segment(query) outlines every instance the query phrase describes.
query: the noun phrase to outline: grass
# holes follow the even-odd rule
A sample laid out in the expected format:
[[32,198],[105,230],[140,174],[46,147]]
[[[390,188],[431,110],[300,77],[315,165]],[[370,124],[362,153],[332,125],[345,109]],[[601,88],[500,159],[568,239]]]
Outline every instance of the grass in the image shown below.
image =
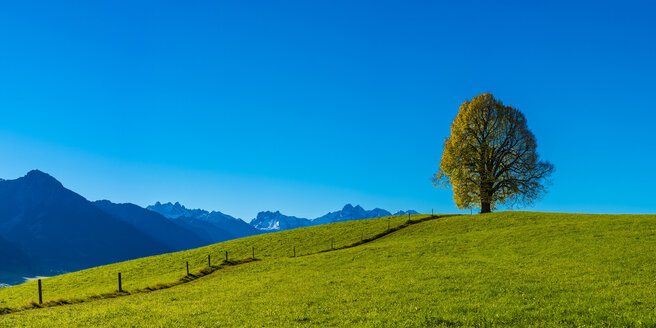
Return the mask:
[[[186,262],[189,262],[190,273],[197,273],[208,266],[208,254],[213,266],[224,262],[226,250],[229,260],[239,260],[252,257],[254,247],[256,259],[273,259],[293,256],[295,247],[297,257],[328,250],[332,247],[337,248],[358,242],[363,238],[369,238],[386,230],[389,224],[391,228],[401,225],[408,220],[408,216],[394,216],[365,220],[351,221],[327,225],[310,227],[238,239],[190,250],[137,259],[89,269],[53,277],[42,280],[44,302],[56,300],[82,300],[92,296],[111,295],[117,291],[117,274],[121,271],[123,291],[136,292],[156,286],[171,285],[186,275]],[[37,282],[33,281],[16,286],[0,289],[0,312],[27,306],[33,307],[32,303],[38,303]],[[426,215],[413,215],[411,219],[421,219]]]
[[[263,260],[224,268],[199,279],[163,290],[91,302],[26,311],[0,316],[0,326],[138,326],[158,327],[311,326],[419,327],[494,326],[549,327],[571,326],[616,327],[655,327],[656,320],[656,215],[595,215],[521,212],[503,212],[486,215],[447,217],[411,225],[369,243],[336,251],[294,258],[273,255]],[[351,223],[343,223],[340,228],[328,224],[315,229],[347,229]],[[387,221],[373,219],[369,224],[376,226]],[[298,230],[285,232],[293,234],[305,232]],[[259,238],[279,238],[272,234]]]

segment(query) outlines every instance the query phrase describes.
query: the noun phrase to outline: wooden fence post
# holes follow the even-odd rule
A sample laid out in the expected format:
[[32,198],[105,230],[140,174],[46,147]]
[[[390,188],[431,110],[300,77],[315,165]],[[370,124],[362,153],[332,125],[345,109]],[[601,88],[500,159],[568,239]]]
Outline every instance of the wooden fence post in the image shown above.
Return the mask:
[[122,287],[122,283],[121,274],[122,273],[118,272],[118,292],[123,292]]
[[254,247],[252,247],[252,259],[255,259],[255,256]]
[[296,257],[296,249],[294,245],[293,250],[293,257]]
[[38,279],[38,292],[39,300],[39,304],[40,304],[44,303],[42,301],[42,284],[41,279]]
[[186,268],[187,276],[189,276],[189,264],[187,260],[186,264]]
[[228,251],[225,251],[225,260],[227,263],[228,259]]
[[211,256],[212,255],[208,254],[208,267],[211,267]]

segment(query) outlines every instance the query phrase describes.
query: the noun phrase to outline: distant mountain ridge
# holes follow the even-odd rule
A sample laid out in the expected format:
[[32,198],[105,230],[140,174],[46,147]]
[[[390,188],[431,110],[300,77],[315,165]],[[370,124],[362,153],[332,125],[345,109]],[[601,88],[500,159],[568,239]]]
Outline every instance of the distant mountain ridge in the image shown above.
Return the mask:
[[273,212],[269,211],[259,212],[256,218],[249,223],[256,228],[264,232],[270,232],[286,230],[316,225],[331,223],[380,217],[394,215],[398,215],[419,214],[413,210],[402,211],[392,214],[388,211],[383,209],[377,208],[370,210],[366,210],[359,205],[346,204],[341,210],[330,212],[322,216],[312,220],[305,218],[300,218],[293,216],[288,216],[283,214],[278,211]]
[[313,219],[302,218],[283,214],[279,211],[260,211],[255,218],[251,220],[249,224],[244,221],[218,211],[209,211],[201,209],[189,209],[177,202],[173,203],[169,202],[165,203],[157,202],[155,204],[145,207],[175,221],[180,219],[184,219],[188,221],[192,219],[200,220],[212,223],[239,237],[252,235],[260,233],[273,232],[323,224],[380,217],[394,215],[399,215],[418,214],[418,212],[413,210],[399,211],[393,214],[386,210],[379,208],[375,208],[371,210],[366,210],[359,205],[346,204],[341,210],[330,212],[320,217]]
[[147,206],[146,209],[156,212],[175,221],[181,219],[188,222],[192,219],[204,221],[214,225],[226,231],[236,238],[249,236],[261,233],[260,231],[244,221],[218,211],[208,211],[200,209],[188,209],[178,202],[174,203],[164,203],[156,202],[156,204]]
[[389,215],[388,211],[378,208],[368,211],[359,206],[348,204],[341,210],[329,213],[313,220],[285,215],[277,211],[262,211],[249,223],[221,212],[187,208],[179,203],[157,203],[144,208],[131,203],[117,204],[107,200],[91,201],[66,188],[58,180],[43,172],[34,169],[22,177],[11,180],[0,179],[0,286],[22,282],[21,277],[38,275],[45,276],[152,255],[193,248],[237,238],[263,233],[285,230],[319,224],[363,219]]
[[[49,274],[56,272],[76,270],[141,257],[173,251],[170,247],[158,241],[129,224],[105,212],[81,196],[66,188],[58,181],[49,175],[34,169],[22,178],[0,181],[0,238],[24,254],[20,260],[13,259],[11,264],[20,266],[29,265],[29,273]],[[7,272],[14,268],[3,267]]]
[[350,204],[346,204],[341,210],[328,213],[323,216],[317,218],[312,221],[313,225],[317,225],[322,224],[364,219],[387,216],[391,216],[390,212],[383,209],[377,208],[368,211],[363,208],[359,205],[354,206]]
[[312,225],[312,221],[308,219],[291,216],[287,216],[282,214],[278,211],[273,212],[269,211],[265,211],[257,213],[257,217],[250,222],[251,225],[256,228],[263,231],[276,231],[287,230],[302,227],[306,227]]
[[176,251],[200,247],[210,244],[212,241],[202,237],[191,230],[176,224],[162,215],[130,203],[120,204],[116,204],[106,200],[102,200],[93,202],[98,208],[131,225],[158,241]]
[[405,211],[401,210],[397,212],[392,214],[393,215],[397,216],[398,215],[405,215],[412,214],[410,215],[416,214],[420,214],[416,211],[412,210],[407,210]]
[[238,237],[220,226],[209,222],[189,217],[181,217],[177,219],[171,219],[171,222],[185,229],[192,231],[204,239],[209,241],[209,244],[217,243],[228,240],[234,239]]
[[198,209],[188,209],[183,205],[178,202],[173,203],[169,202],[163,204],[158,201],[154,205],[150,205],[145,208],[147,209],[156,212],[162,215],[167,218],[176,219],[182,217],[192,217],[197,218],[203,215],[207,215],[209,212],[204,210]]

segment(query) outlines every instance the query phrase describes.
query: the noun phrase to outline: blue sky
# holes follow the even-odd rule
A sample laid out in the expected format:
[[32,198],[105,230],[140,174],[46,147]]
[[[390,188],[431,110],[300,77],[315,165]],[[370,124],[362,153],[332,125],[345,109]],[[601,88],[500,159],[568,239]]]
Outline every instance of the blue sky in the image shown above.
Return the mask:
[[485,91],[523,111],[538,142],[539,154],[557,166],[549,193],[530,210],[563,212],[656,213],[654,185],[656,107],[652,98],[656,89],[656,24],[652,17],[656,8],[648,2],[549,2],[279,1],[184,1],[101,1],[45,2],[20,1],[0,4],[0,177],[14,179],[35,168],[50,173],[71,189],[92,200],[101,199],[145,205],[160,201],[178,201],[190,207],[219,210],[249,220],[260,210],[280,210],[287,214],[312,218],[350,203],[393,210],[412,208],[424,212],[456,212],[449,190],[433,188],[429,180],[438,167],[445,136],[461,102]]

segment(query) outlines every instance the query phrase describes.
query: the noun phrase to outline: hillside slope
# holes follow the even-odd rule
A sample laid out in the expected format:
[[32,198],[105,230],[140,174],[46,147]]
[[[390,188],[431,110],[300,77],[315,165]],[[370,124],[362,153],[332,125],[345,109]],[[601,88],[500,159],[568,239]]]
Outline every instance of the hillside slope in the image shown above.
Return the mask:
[[[189,262],[191,272],[207,267],[208,254],[213,264],[217,264],[224,260],[226,251],[231,260],[251,257],[254,249],[256,258],[268,260],[293,256],[295,250],[297,256],[329,250],[331,246],[339,247],[356,242],[387,230],[388,224],[392,227],[400,225],[407,220],[407,216],[400,217],[381,218],[310,227],[242,238],[194,249],[148,257],[88,269],[52,277],[43,280],[45,299],[70,299],[83,298],[115,291],[117,287],[117,273],[122,272],[124,290],[132,291],[166,283],[175,282],[186,274],[186,262]],[[25,305],[35,300],[36,281],[0,289],[0,308],[4,307],[13,308]],[[414,215],[416,219],[426,217],[422,215]]]
[[[656,271],[656,215],[593,215],[517,212],[505,212],[473,216],[447,217],[412,225],[372,242],[346,249],[293,258],[273,250],[264,260],[225,268],[200,279],[165,290],[79,304],[26,311],[0,316],[1,326],[39,326],[50,325],[178,327],[185,326],[506,326],[654,326],[656,322],[656,286],[653,278]],[[281,245],[279,252],[303,236],[296,234],[304,231],[319,234],[329,229],[335,230],[320,236],[346,232],[342,229],[361,222],[376,224],[387,223],[383,218],[361,221],[354,221],[251,237],[253,242],[258,238],[270,238],[270,245]],[[22,286],[0,289],[0,299],[8,299],[11,290],[18,291]]]

